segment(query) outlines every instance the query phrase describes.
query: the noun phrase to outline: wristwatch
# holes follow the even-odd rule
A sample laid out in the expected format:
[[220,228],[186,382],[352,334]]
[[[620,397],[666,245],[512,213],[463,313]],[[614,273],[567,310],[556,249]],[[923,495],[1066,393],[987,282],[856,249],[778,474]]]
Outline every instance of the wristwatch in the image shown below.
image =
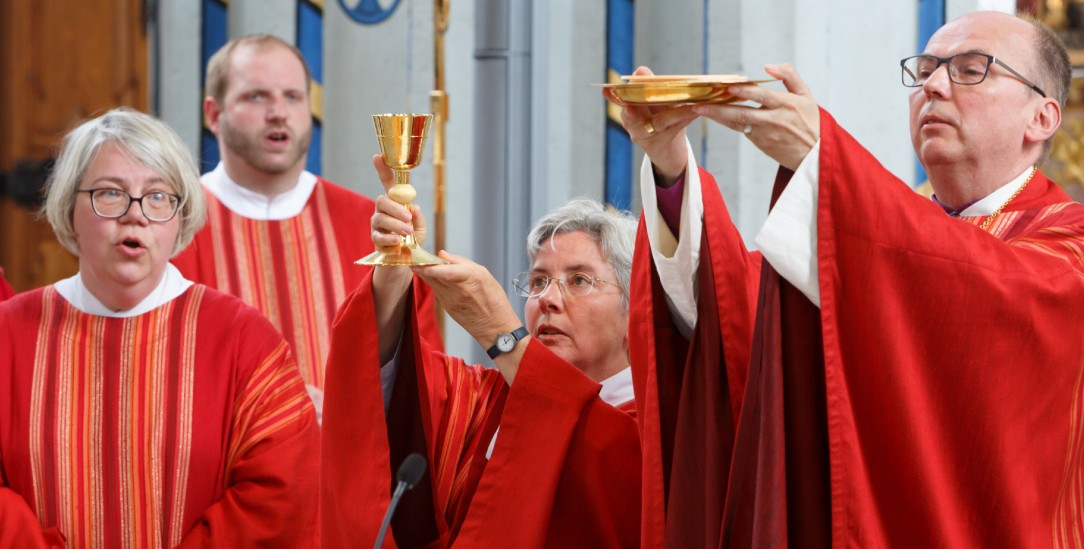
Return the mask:
[[487,350],[488,356],[493,359],[502,354],[507,353],[513,350],[517,342],[528,335],[528,331],[523,325],[517,329],[511,332],[502,332],[497,335],[496,343]]

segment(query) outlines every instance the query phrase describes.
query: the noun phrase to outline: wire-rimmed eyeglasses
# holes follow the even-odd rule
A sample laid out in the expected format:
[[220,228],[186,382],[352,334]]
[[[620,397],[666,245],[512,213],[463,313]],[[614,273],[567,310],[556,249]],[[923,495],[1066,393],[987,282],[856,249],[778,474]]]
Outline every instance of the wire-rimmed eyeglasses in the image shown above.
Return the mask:
[[549,288],[552,281],[556,281],[564,294],[578,297],[590,294],[601,284],[608,284],[616,287],[623,292],[620,285],[586,273],[578,272],[569,273],[563,277],[552,277],[538,273],[524,272],[513,277],[513,285],[520,296],[531,298],[539,297]]
[[996,63],[1045,98],[1047,94],[1039,87],[1030,80],[994,56],[988,54],[973,52],[967,52],[944,58],[930,55],[918,55],[900,60],[903,85],[909,87],[921,87],[943,63],[947,67],[950,80],[954,83],[962,85],[975,85],[984,81],[991,65]]
[[149,220],[155,222],[167,222],[175,216],[180,206],[180,197],[174,194],[158,191],[151,192],[137,198],[122,190],[110,188],[99,188],[97,189],[81,189],[76,191],[90,194],[92,208],[96,215],[105,218],[113,219],[123,217],[128,211],[132,202],[140,203],[142,213]]

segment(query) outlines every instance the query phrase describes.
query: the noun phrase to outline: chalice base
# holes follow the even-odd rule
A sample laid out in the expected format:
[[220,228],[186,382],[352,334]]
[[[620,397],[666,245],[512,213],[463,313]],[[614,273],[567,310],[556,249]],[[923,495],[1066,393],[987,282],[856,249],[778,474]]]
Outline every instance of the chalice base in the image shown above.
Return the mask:
[[396,248],[385,251],[378,250],[361,259],[357,260],[355,264],[361,265],[384,266],[416,266],[439,265],[448,264],[446,261],[418,246],[410,246],[406,244],[402,244]]

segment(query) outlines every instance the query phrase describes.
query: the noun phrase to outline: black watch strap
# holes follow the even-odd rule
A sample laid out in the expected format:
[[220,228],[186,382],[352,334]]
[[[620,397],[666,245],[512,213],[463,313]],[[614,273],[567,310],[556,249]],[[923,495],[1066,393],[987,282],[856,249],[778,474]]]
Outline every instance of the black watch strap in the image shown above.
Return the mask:
[[[525,326],[522,326],[511,332],[503,332],[498,334],[497,338],[497,342],[486,351],[488,356],[493,359],[500,355],[511,351],[517,342],[528,335],[528,331]],[[508,343],[507,347],[502,349],[502,340]]]

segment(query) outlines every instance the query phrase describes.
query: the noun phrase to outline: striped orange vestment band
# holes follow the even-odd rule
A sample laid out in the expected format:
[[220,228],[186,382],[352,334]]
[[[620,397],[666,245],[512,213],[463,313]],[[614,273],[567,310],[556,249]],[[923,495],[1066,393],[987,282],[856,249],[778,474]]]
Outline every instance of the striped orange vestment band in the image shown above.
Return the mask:
[[219,290],[235,295],[264,314],[292,346],[303,378],[307,384],[323,387],[323,366],[329,347],[330,325],[338,306],[344,299],[346,290],[342,262],[323,186],[318,184],[308,205],[299,216],[279,221],[255,220],[234,214],[210,195],[209,225],[222,228],[212,232],[216,286]]
[[[34,489],[35,513],[44,524],[57,524],[66,535],[69,546],[106,546],[109,540],[123,539],[123,546],[174,546],[182,540],[185,493],[191,453],[195,322],[203,287],[197,287],[190,299],[178,299],[151,312],[123,321],[79,313],[67,305],[52,288],[45,292],[33,376],[30,415],[30,455]],[[107,505],[105,494],[118,494],[121,505]]]

